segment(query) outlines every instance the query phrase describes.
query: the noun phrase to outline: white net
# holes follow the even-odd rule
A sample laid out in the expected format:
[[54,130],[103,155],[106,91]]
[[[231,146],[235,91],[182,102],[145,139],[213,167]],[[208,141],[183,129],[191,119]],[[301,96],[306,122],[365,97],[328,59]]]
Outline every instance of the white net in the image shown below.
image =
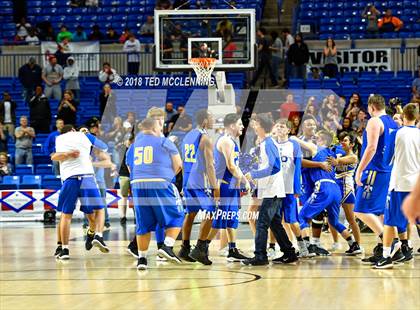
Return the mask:
[[197,79],[196,84],[199,85],[209,85],[211,81],[211,79],[212,73],[216,64],[216,59],[214,58],[190,58],[189,63],[193,68],[197,76]]

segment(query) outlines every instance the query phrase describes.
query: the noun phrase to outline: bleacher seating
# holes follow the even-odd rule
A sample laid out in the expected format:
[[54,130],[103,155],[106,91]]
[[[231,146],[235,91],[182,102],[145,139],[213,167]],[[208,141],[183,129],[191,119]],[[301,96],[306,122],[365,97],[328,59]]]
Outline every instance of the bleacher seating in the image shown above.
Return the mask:
[[42,184],[42,176],[38,175],[26,175],[22,177],[22,182],[19,186],[19,189],[40,189]]
[[0,190],[17,189],[19,188],[20,180],[20,176],[4,176],[2,180],[2,184],[0,184]]
[[302,24],[310,24],[316,31],[318,35],[313,37],[315,39],[326,39],[329,37],[336,39],[361,39],[368,38],[366,31],[366,22],[362,16],[363,13],[368,4],[374,3],[377,9],[382,12],[387,8],[393,9],[393,15],[399,18],[404,22],[404,26],[400,32],[388,33],[380,35],[384,38],[403,38],[420,37],[420,23],[418,23],[420,3],[418,0],[400,0],[378,1],[358,0],[360,1],[345,1],[325,0],[321,1],[315,0],[300,0],[296,10],[296,14],[295,19],[297,28]]

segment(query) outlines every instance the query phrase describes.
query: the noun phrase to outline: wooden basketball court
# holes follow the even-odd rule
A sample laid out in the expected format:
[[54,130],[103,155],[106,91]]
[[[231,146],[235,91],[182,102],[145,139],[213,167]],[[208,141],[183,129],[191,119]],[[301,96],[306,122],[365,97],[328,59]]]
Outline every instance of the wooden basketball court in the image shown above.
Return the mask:
[[[102,254],[95,248],[88,252],[84,250],[83,232],[79,224],[72,226],[70,249],[71,260],[65,262],[57,261],[52,255],[55,249],[55,230],[36,223],[26,224],[2,224],[1,234],[0,309],[125,309],[142,308],[155,309],[208,309],[212,308],[233,309],[414,309],[420,309],[420,263],[417,255],[415,260],[390,270],[379,271],[360,264],[360,257],[347,257],[340,253],[329,257],[301,260],[297,265],[291,266],[244,267],[237,263],[226,263],[225,259],[217,256],[218,240],[211,247],[212,267],[187,263],[180,265],[155,262],[155,245],[152,240],[153,249],[149,261],[150,269],[144,272],[137,272],[135,259],[127,254],[126,248],[133,229],[131,225],[124,229],[115,224],[106,237],[112,253]],[[238,240],[238,247],[247,252],[252,250],[253,242],[249,236],[249,227],[241,224],[239,234],[248,237]],[[364,234],[365,245],[370,253],[375,240],[373,236]],[[331,243],[330,234],[324,234],[323,243],[328,247]],[[419,246],[417,238],[414,243],[416,251]],[[347,246],[343,243],[342,253]]]

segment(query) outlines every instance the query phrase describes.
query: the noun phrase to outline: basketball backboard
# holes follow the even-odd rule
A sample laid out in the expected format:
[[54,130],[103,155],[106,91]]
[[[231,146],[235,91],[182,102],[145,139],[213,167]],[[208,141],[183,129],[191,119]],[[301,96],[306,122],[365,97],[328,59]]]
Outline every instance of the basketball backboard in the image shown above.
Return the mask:
[[[217,59],[215,70],[251,70],[255,68],[256,49],[255,30],[255,9],[213,9],[211,10],[155,10],[155,33],[154,64],[155,70],[174,71],[186,71],[192,69],[188,62],[191,57],[212,57]],[[206,47],[206,51],[203,55],[203,47]]]

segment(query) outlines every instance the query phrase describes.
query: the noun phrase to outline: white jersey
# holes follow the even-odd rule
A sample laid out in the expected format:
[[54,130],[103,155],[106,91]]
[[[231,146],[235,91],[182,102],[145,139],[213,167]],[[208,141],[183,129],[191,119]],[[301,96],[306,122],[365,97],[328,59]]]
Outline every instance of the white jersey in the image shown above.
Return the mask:
[[404,126],[397,131],[395,139],[394,161],[392,171],[391,173],[390,190],[394,190],[398,192],[408,192],[412,191],[416,183],[416,181],[420,172],[420,129],[413,126]]
[[301,181],[300,183],[301,171],[300,172],[302,153],[301,148],[297,142],[292,140],[288,140],[284,142],[275,142],[276,147],[277,146],[281,159],[282,164],[281,169],[283,175],[285,190],[285,194],[296,194],[300,193]]
[[[258,199],[278,197],[279,198],[285,197],[285,193],[283,175],[281,169],[279,172],[257,179],[257,193]],[[276,146],[274,141],[271,137],[267,137],[260,145],[260,157],[259,170],[268,169],[273,163],[275,159],[278,155],[277,152],[274,156],[273,152],[276,152]],[[270,152],[270,148],[275,151]],[[254,176],[253,171],[250,175]]]
[[80,132],[70,132],[57,136],[56,141],[56,152],[67,152],[73,150],[77,150],[81,153],[78,158],[67,159],[67,160],[60,162],[60,173],[62,181],[63,181],[72,176],[81,175],[94,174],[94,170],[90,156],[92,144],[88,137],[84,133]]

